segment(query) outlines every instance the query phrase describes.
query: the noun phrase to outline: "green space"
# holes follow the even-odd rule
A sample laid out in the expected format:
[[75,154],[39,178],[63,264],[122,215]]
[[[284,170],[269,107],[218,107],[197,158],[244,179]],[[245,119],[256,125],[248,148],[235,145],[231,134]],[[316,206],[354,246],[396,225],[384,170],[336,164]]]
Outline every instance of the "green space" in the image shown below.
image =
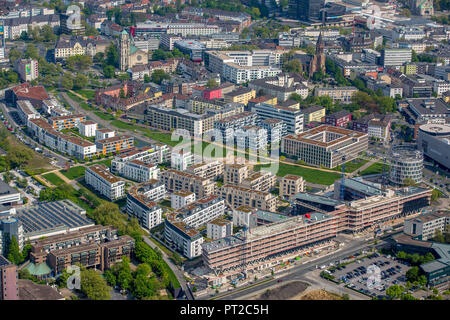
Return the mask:
[[110,114],[99,111],[94,111],[94,114],[101,118],[101,119],[106,120],[114,120],[114,116]]
[[65,183],[57,174],[53,173],[49,173],[42,176],[46,179],[46,180],[50,182],[54,185],[57,186],[62,184]]
[[[324,185],[329,185],[333,184],[335,180],[339,179],[341,175],[339,173],[335,173],[322,171],[315,169],[311,169],[307,168],[283,163],[279,163],[279,170],[278,168],[277,176],[283,177],[288,174],[291,174],[301,176],[308,182]],[[254,168],[255,171],[259,171],[263,167],[269,167],[266,165],[255,165]]]
[[60,171],[63,175],[67,177],[68,179],[73,180],[77,179],[85,175],[85,169],[87,169],[83,166],[77,166],[75,167],[71,167],[69,170],[65,171],[64,169]]
[[66,92],[69,97],[73,100],[79,103],[84,102],[84,99],[83,99],[76,95],[71,92],[68,91]]
[[[129,124],[120,120],[113,120],[112,122],[111,120],[111,125],[112,125],[120,129],[135,131],[137,129],[139,129],[139,127],[137,126],[132,125],[134,124]],[[143,129],[145,129],[144,127]]]
[[85,102],[81,102],[80,105],[84,110],[89,111],[95,110],[96,109],[92,107]]
[[111,166],[112,159],[107,159],[100,161],[94,163],[97,164],[103,164],[110,168]]
[[[356,159],[351,161],[350,161],[345,164],[345,172],[347,173],[351,173],[357,170],[364,165],[369,162],[369,160],[361,159]],[[340,165],[336,167],[333,169],[342,172],[342,166]]]
[[365,175],[378,174],[383,172],[383,166],[385,166],[386,173],[389,169],[389,167],[388,165],[384,165],[383,162],[376,162],[364,170],[360,172],[361,177],[362,176]]
[[84,89],[79,89],[75,90],[72,90],[75,92],[90,100],[95,99],[95,92],[94,90]]

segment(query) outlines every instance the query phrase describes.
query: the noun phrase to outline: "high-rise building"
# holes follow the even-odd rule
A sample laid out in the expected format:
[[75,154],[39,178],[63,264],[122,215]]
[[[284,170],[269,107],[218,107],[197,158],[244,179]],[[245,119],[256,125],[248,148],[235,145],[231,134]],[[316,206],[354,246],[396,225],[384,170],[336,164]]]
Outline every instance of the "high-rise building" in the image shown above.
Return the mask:
[[299,20],[308,21],[312,19],[319,20],[320,16],[320,9],[324,7],[325,0],[289,0],[289,8],[288,13],[291,17]]
[[19,74],[21,79],[24,81],[31,81],[35,79],[39,76],[38,67],[38,61],[35,59],[21,59],[19,60],[18,60],[16,65],[16,69]]
[[17,266],[9,261],[4,257],[0,254],[0,300],[19,300],[18,296],[17,278],[18,280],[17,271]]

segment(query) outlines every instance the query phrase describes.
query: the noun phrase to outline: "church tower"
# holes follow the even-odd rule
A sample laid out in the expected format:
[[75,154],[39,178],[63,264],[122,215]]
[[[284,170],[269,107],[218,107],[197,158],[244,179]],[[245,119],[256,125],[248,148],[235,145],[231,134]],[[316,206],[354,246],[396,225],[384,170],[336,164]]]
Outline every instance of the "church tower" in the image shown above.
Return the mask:
[[124,30],[120,35],[119,42],[119,66],[121,71],[125,71],[127,70],[129,65],[130,47],[130,38],[128,33]]
[[316,50],[315,54],[312,58],[310,63],[309,74],[310,78],[316,72],[321,71],[325,74],[325,63],[326,57],[324,51],[324,44],[322,36],[322,33],[320,33],[316,44]]

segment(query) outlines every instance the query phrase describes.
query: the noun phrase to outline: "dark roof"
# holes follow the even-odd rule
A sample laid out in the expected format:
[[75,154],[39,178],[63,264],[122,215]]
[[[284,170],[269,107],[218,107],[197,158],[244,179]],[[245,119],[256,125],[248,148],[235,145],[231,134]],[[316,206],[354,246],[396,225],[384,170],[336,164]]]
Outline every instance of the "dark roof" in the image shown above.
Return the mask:
[[352,114],[351,113],[345,110],[342,110],[338,111],[334,113],[330,114],[325,117],[329,118],[337,119],[350,115],[348,114]]
[[7,260],[4,256],[0,255],[0,267],[6,266],[11,264],[11,262]]
[[20,192],[10,186],[6,183],[2,181],[0,181],[0,196],[6,195],[9,194],[17,194]]

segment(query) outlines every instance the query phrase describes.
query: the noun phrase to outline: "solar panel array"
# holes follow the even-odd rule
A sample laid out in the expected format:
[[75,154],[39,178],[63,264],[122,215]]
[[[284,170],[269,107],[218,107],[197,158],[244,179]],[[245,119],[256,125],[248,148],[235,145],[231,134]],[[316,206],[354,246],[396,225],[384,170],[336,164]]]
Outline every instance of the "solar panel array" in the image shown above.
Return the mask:
[[54,229],[54,228],[61,227],[75,228],[93,224],[90,220],[84,216],[82,216],[77,208],[69,201],[64,200],[54,202],[44,203],[34,207],[25,209],[18,212],[17,217],[21,222],[23,226],[25,234],[28,233],[37,232]]

